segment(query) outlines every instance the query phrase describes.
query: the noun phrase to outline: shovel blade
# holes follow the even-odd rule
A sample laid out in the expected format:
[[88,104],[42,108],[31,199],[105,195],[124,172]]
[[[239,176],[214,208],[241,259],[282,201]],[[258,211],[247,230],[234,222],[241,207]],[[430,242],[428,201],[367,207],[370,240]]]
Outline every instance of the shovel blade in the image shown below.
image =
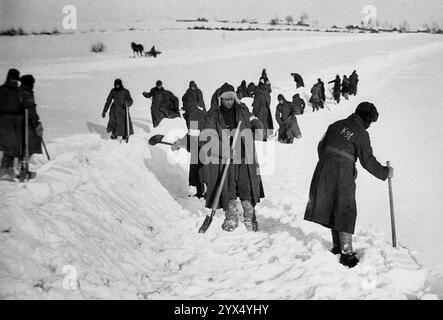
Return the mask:
[[162,139],[164,138],[164,135],[159,134],[157,135],[152,136],[149,140],[149,144],[153,146],[159,143],[162,143]]
[[208,229],[212,222],[213,218],[212,216],[206,216],[204,221],[202,225],[199,230],[199,233],[205,233]]

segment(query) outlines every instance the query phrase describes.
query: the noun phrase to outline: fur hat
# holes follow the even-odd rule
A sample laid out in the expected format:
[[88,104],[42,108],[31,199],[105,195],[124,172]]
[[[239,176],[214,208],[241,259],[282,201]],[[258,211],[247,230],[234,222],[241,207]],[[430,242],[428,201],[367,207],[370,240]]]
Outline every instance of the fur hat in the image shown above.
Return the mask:
[[189,88],[197,88],[197,83],[196,85],[195,81],[191,80],[193,81],[190,81],[189,86]]
[[114,86],[119,85],[121,87],[123,87],[122,80],[120,79],[115,79],[114,84]]
[[379,116],[378,112],[376,108],[373,103],[367,102],[361,102],[357,107],[355,111],[356,114],[359,115],[365,124],[369,124],[372,122],[376,122]]
[[282,94],[279,94],[277,98],[279,100],[277,101],[282,101],[283,100],[284,102],[285,98]]
[[235,92],[234,87],[231,85],[227,83],[224,83],[220,88],[218,94],[219,101],[219,105],[221,105],[221,99],[234,99],[235,103],[239,104],[240,102],[240,100]]
[[7,78],[7,82],[9,82],[11,80],[18,80],[16,81],[20,80],[20,72],[16,69],[11,69],[8,71]]
[[31,75],[25,75],[20,78],[21,83],[31,89],[33,89],[35,81],[34,77]]
[[162,86],[162,82],[163,81],[160,80],[156,81],[156,86]]

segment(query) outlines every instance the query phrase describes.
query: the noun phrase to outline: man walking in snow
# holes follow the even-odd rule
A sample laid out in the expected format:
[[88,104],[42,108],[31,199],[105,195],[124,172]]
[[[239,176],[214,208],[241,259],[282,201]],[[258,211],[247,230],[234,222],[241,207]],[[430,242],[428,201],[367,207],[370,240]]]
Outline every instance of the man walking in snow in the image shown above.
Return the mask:
[[321,84],[317,83],[312,87],[311,92],[311,97],[309,101],[312,105],[313,112],[317,111],[321,108],[323,108],[322,91]]
[[[227,178],[224,183],[218,204],[218,208],[223,208],[226,217],[221,229],[229,232],[235,230],[238,226],[236,199],[240,198],[243,210],[244,222],[248,230],[254,231],[258,230],[255,207],[264,196],[252,131],[263,129],[260,121],[252,115],[246,106],[238,98],[232,85],[225,83],[215,91],[210,109],[198,124],[198,129],[192,127],[184,138],[177,141],[171,148],[174,152],[181,147],[190,147],[192,139],[196,140],[199,146],[204,148],[215,143],[216,147],[207,149],[207,177],[206,208],[212,208],[213,203],[226,160],[230,157],[233,161],[228,168]],[[241,121],[239,138],[236,145],[232,147],[233,135],[239,121]],[[230,149],[235,150],[233,154]]]
[[350,74],[349,81],[349,90],[350,95],[354,95],[354,97],[357,93],[357,89],[358,81],[359,81],[358,76],[356,72],[356,70],[355,69],[351,75]]
[[272,134],[274,129],[273,124],[272,115],[270,109],[271,97],[269,93],[268,86],[265,82],[264,78],[262,78],[259,83],[256,89],[253,102],[252,104],[253,108],[252,112],[254,116],[258,118],[263,125],[266,130],[265,135],[265,140]]
[[340,102],[341,86],[341,80],[339,75],[336,75],[336,78],[333,80],[328,82],[328,84],[330,83],[334,83],[333,92],[333,96],[334,100],[338,103]]
[[[108,110],[109,110],[109,119],[107,127],[107,132],[111,132],[111,139],[117,139],[118,136],[123,136],[121,137],[126,140],[128,132],[127,123],[129,123],[129,135],[132,135],[134,133],[131,119],[128,112],[127,112],[126,108],[129,108],[133,103],[133,101],[129,91],[123,86],[121,78],[114,81],[114,88],[110,91],[102,113],[102,117],[105,118]],[[127,114],[129,117],[127,120]]]
[[355,256],[352,246],[352,235],[354,231],[357,212],[356,210],[355,191],[356,186],[355,181],[357,174],[355,163],[358,157],[362,166],[378,179],[385,180],[389,177],[393,177],[393,169],[380,164],[373,155],[369,135],[367,131],[371,123],[376,122],[378,118],[377,108],[371,103],[362,101],[357,107],[355,113],[345,119],[336,122],[330,125],[318,146],[319,159],[311,183],[309,194],[309,199],[306,209],[304,219],[310,221],[318,223],[331,229],[333,244],[332,253],[341,254],[340,263],[351,268],[357,264],[359,260]]

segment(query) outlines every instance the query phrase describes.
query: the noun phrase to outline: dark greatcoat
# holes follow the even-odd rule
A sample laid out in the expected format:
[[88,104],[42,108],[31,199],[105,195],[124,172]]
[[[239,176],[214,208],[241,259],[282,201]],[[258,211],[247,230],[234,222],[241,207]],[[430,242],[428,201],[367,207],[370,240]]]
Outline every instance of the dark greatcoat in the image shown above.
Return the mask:
[[[228,174],[223,187],[218,207],[228,211],[228,206],[229,200],[235,200],[238,196],[242,200],[250,200],[254,207],[264,196],[264,192],[257,159],[254,139],[250,156],[253,156],[253,163],[247,164],[243,153],[244,147],[242,138],[242,158],[241,163],[229,165]],[[222,130],[227,129],[220,106],[213,105],[203,118],[200,124],[200,132],[205,129],[211,129],[218,133],[219,147],[218,154],[208,152],[208,159],[213,159],[207,165],[207,191],[205,196],[207,208],[212,208],[212,204],[220,181],[226,160],[222,159],[222,148],[229,149],[229,146],[222,147]],[[235,108],[235,117],[237,122],[242,121],[240,132],[246,129],[252,130],[262,128],[260,121],[256,119],[250,119],[252,115],[245,104],[236,102],[232,108]],[[199,145],[203,146],[213,138],[203,141],[200,134]],[[214,157],[218,163],[214,163]],[[241,143],[239,138],[237,143]]]
[[340,120],[330,125],[318,146],[319,160],[315,169],[311,183],[308,202],[305,213],[304,219],[318,223],[328,228],[341,232],[354,233],[357,210],[356,212],[355,189],[356,168],[355,163],[357,158],[366,170],[377,178],[383,180],[387,179],[389,172],[388,167],[382,166],[373,155],[369,135],[364,126],[361,118],[357,114],[353,114],[346,119]]
[[301,135],[300,129],[298,125],[297,119],[295,115],[296,113],[296,106],[294,103],[284,100],[283,104],[278,104],[276,108],[276,112],[275,114],[276,120],[280,127],[278,133],[278,141],[286,141],[294,137],[298,139]]
[[349,80],[349,90],[350,94],[356,95],[357,91],[357,85],[359,80],[358,77],[357,73],[354,72],[350,75]]
[[329,83],[334,83],[333,91],[333,95],[334,99],[338,102],[340,101],[340,97],[341,81],[339,77],[333,80],[328,82]]
[[[195,96],[195,90],[188,89],[182,99],[183,103],[182,109],[186,112],[182,115],[186,122],[188,130],[189,130],[191,126],[191,122],[196,122],[198,123],[195,129],[199,128],[199,124],[206,113],[204,106],[199,108],[199,103]],[[196,154],[191,154],[191,161],[189,171],[189,176],[188,178],[189,186],[193,186],[197,187],[197,190],[203,192],[203,186],[206,181],[207,173],[206,166],[204,166],[199,156],[200,152],[200,148],[198,148]],[[190,146],[188,144],[188,151],[191,152]]]
[[300,115],[304,113],[304,111],[306,104],[304,100],[298,96],[294,95],[292,98],[292,102],[295,106],[295,113],[296,115]]
[[[127,127],[126,108],[129,108],[133,103],[133,101],[129,91],[126,88],[122,87],[119,89],[113,88],[110,92],[106,101],[103,112],[106,113],[110,108],[109,115],[109,119],[107,127],[107,132],[111,132],[118,136],[127,136]],[[131,118],[129,114],[129,134],[131,135],[134,133]]]
[[153,87],[149,93],[142,93],[147,98],[152,98],[151,111],[153,126],[157,127],[163,118],[167,118],[171,119],[181,117],[179,110],[179,101],[177,97],[171,92],[162,88]]
[[267,89],[267,85],[262,84],[260,83],[257,88],[255,92],[254,99],[252,104],[253,108],[252,112],[254,116],[256,116],[264,126],[263,129],[268,129],[268,135],[271,135],[274,128],[273,123],[272,116],[270,108],[271,97]]
[[21,89],[11,83],[8,82],[0,86],[0,150],[4,152],[4,154],[10,157],[23,157],[24,139],[24,109],[25,107],[23,95]]

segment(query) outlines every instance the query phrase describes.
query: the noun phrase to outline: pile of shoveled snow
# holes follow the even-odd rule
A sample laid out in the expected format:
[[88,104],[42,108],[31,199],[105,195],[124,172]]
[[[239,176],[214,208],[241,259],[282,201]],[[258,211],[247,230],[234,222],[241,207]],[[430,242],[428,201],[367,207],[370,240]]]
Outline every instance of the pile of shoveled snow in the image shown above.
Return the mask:
[[378,299],[435,298],[426,281],[429,272],[417,263],[413,255],[405,248],[393,248],[380,237],[377,230],[370,227],[358,230],[355,236],[355,247],[361,262],[357,267],[350,269],[338,264],[338,257],[330,254],[330,236],[328,230],[303,221],[303,213],[295,207],[304,207],[306,199],[283,187],[268,189],[267,198],[258,205],[259,233],[247,232],[243,224],[231,234],[220,229],[224,214],[218,213],[206,235],[197,232],[206,212],[202,200],[187,197],[187,169],[166,145],[148,146],[147,140],[152,134],[164,132],[171,142],[185,131],[183,119],[165,121],[149,135],[139,129],[128,143],[101,139],[99,135],[82,135],[56,140],[48,144],[53,160],[46,162],[43,157],[32,160],[38,174],[36,179],[25,184],[0,182],[0,298],[36,299],[77,298],[144,299]]

